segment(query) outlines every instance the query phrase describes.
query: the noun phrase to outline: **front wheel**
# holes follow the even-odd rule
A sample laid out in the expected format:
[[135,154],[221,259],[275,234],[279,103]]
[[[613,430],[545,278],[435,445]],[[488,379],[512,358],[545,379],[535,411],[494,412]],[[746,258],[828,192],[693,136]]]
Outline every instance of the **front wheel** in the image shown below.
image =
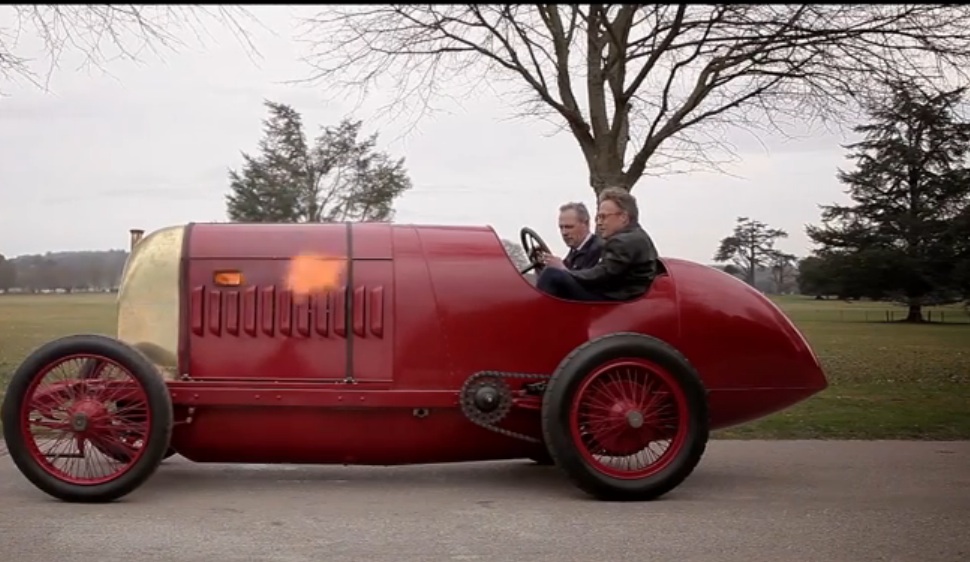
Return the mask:
[[633,333],[620,333],[605,336],[588,342],[571,353],[559,366],[548,384],[542,407],[544,440],[555,463],[584,491],[601,500],[650,500],[662,496],[682,483],[694,470],[705,450],[709,434],[706,393],[700,378],[685,358],[670,346],[654,338]]
[[[135,349],[115,339],[98,335],[77,335],[55,340],[37,349],[22,363],[13,376],[2,405],[3,432],[10,456],[24,476],[41,490],[58,499],[73,502],[109,502],[129,494],[151,476],[168,453],[173,423],[173,408],[167,387],[148,359]],[[96,373],[89,372],[92,361],[99,365]]]

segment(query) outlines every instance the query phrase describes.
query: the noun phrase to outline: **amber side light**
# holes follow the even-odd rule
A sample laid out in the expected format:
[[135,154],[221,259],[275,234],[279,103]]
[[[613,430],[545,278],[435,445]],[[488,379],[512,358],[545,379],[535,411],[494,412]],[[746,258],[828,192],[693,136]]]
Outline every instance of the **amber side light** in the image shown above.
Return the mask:
[[213,280],[215,285],[228,287],[235,286],[241,286],[243,283],[243,277],[240,271],[216,271]]

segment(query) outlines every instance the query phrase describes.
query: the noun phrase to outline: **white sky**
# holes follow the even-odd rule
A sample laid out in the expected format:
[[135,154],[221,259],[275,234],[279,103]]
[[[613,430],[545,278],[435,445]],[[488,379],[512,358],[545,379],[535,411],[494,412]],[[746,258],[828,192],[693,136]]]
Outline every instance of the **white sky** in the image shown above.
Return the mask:
[[[224,198],[228,188],[227,170],[241,165],[240,151],[254,152],[261,133],[264,98],[289,103],[302,113],[311,138],[322,125],[333,125],[355,109],[351,102],[335,103],[317,87],[282,83],[307,76],[309,69],[299,60],[303,46],[293,40],[295,7],[258,8],[261,20],[277,34],[255,28],[253,36],[262,58],[254,61],[227,32],[213,31],[216,41],[156,57],[148,53],[142,62],[111,61],[108,75],[65,64],[55,73],[47,92],[26,84],[0,82],[0,173],[0,253],[10,256],[48,251],[125,248],[128,228],[152,229],[190,221],[226,220]],[[549,137],[550,125],[538,121],[510,120],[509,99],[481,96],[450,112],[422,120],[417,128],[401,138],[408,122],[389,123],[372,119],[373,103],[352,114],[364,120],[365,131],[379,130],[381,149],[405,158],[415,187],[396,202],[397,223],[492,224],[503,237],[515,240],[524,224],[537,230],[555,250],[565,251],[556,229],[557,206],[569,200],[585,200],[592,208],[593,196],[579,147],[568,132]],[[803,256],[811,249],[803,228],[819,219],[818,205],[846,200],[835,177],[836,167],[847,165],[839,136],[818,136],[793,143],[766,139],[767,150],[754,142],[744,143],[740,163],[730,169],[738,178],[710,173],[642,179],[633,191],[640,203],[643,226],[651,233],[662,255],[710,263],[720,238],[730,233],[737,215],[751,216],[791,233],[778,247]]]

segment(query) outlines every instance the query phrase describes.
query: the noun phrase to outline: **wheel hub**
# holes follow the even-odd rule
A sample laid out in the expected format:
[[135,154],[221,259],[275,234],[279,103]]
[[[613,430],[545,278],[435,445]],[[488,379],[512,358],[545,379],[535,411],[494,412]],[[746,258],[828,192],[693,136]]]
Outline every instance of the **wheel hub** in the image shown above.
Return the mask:
[[82,413],[78,413],[73,416],[71,425],[73,430],[77,432],[83,432],[87,430],[88,424],[88,418],[86,414]]
[[73,431],[80,434],[87,433],[96,419],[105,416],[106,410],[100,402],[88,399],[79,401],[70,412],[70,424]]
[[[647,422],[646,415],[635,402],[627,399],[614,399],[608,410],[607,419],[600,428],[612,427],[612,430],[597,432],[597,440],[610,454],[620,456],[632,455],[646,447],[655,437],[653,429]],[[609,395],[604,393],[604,397]]]

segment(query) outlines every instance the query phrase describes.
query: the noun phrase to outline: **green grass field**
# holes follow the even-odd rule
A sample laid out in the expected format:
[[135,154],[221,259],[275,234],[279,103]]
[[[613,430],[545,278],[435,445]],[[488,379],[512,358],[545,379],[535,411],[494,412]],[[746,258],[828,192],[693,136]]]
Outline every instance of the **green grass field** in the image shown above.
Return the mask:
[[[919,326],[885,322],[889,311],[891,318],[901,319],[905,309],[882,303],[845,303],[800,297],[787,297],[776,300],[812,342],[827,372],[831,387],[810,400],[767,418],[715,434],[719,438],[854,438],[877,439],[970,439],[970,317],[959,307],[933,309],[933,319],[946,322]],[[17,364],[35,347],[55,337],[75,333],[114,334],[114,295],[0,295],[0,389]]]

